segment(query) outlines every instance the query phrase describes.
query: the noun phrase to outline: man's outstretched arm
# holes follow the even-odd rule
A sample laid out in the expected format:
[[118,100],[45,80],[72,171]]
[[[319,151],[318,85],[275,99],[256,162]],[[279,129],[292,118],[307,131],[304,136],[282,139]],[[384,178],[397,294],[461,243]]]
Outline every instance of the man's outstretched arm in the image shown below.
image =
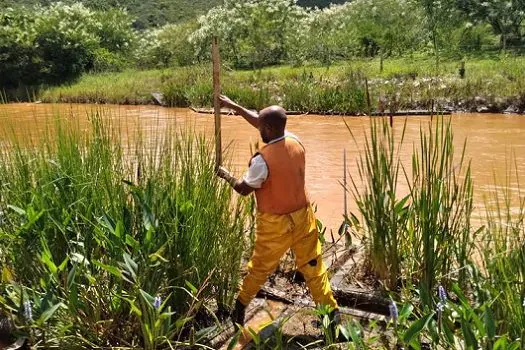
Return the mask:
[[245,182],[241,180],[237,180],[228,170],[221,166],[217,169],[217,175],[221,178],[227,181],[236,192],[243,196],[246,196],[252,193],[255,189],[247,184]]
[[247,109],[234,102],[229,98],[227,96],[221,95],[220,100],[222,106],[233,110],[240,115],[253,126],[258,129],[259,127],[259,118],[258,113]]

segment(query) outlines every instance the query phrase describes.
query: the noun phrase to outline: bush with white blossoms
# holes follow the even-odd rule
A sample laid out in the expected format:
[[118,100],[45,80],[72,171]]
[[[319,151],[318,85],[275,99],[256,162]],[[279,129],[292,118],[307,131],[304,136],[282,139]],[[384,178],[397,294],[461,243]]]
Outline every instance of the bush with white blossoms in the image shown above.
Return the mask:
[[188,39],[189,35],[198,27],[195,21],[182,24],[169,24],[160,28],[150,29],[140,34],[139,44],[135,53],[137,65],[141,68],[162,68],[170,66],[186,66],[195,63],[197,59],[193,45]]
[[33,86],[43,84],[56,84],[66,82],[74,79],[87,70],[97,69],[97,64],[106,69],[120,65],[126,55],[134,49],[136,35],[132,27],[132,18],[121,10],[112,10],[104,12],[93,11],[80,4],[67,5],[59,2],[46,7],[36,7],[30,11],[24,8],[16,9],[8,8],[0,10],[0,78],[0,86],[4,88],[16,88],[20,86]]
[[307,11],[297,4],[295,0],[254,0],[242,1],[226,0],[224,4],[209,11],[208,14],[199,18],[199,27],[189,38],[190,42],[194,44],[197,49],[197,55],[203,56],[210,52],[209,47],[213,36],[218,36],[223,43],[221,47],[225,59],[231,60],[236,67],[259,67],[283,62],[288,58],[288,54],[297,48],[297,40],[300,44],[305,41],[304,35],[306,28],[304,20],[308,17]]

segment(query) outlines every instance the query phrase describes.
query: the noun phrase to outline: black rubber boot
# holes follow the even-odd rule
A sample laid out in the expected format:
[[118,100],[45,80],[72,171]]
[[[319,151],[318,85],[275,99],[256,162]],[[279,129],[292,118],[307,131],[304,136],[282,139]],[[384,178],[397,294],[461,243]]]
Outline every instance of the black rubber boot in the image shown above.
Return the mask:
[[232,322],[241,326],[245,325],[244,324],[246,307],[238,300],[236,300],[234,308],[231,316],[232,318]]

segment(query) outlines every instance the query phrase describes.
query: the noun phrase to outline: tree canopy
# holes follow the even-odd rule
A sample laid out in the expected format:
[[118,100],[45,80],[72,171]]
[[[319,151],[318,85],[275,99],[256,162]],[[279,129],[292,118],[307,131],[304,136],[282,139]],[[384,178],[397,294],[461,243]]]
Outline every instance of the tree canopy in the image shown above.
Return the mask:
[[[93,10],[106,10],[114,8],[125,9],[131,15],[136,18],[135,27],[140,29],[156,26],[162,26],[168,23],[177,23],[187,21],[205,13],[212,8],[223,3],[223,0],[82,0],[78,1],[72,0],[62,0],[61,2],[68,5],[78,2]],[[60,1],[44,0],[0,0],[0,7],[10,7],[29,6],[40,5],[47,6]],[[336,4],[345,2],[348,0],[299,0],[298,4],[305,7],[316,7],[323,8],[328,6],[332,3]]]

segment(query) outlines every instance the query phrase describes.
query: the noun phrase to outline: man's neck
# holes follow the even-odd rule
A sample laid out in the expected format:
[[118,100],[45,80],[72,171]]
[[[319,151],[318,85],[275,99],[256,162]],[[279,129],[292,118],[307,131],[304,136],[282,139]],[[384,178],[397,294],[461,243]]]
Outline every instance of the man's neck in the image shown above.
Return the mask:
[[286,137],[286,133],[282,133],[281,135],[275,136],[272,140],[267,143],[270,144],[276,143],[282,140]]

